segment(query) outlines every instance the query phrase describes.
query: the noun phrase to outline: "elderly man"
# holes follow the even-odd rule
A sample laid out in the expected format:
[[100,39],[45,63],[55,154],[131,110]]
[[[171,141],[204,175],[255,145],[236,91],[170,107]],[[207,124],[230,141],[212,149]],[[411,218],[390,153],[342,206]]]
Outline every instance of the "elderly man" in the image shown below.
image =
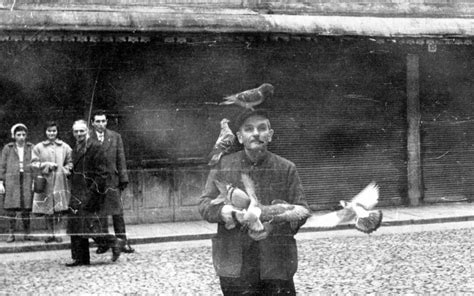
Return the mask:
[[236,121],[238,128],[237,137],[239,142],[244,145],[244,150],[223,157],[215,169],[210,172],[199,208],[202,217],[209,222],[218,224],[217,234],[212,241],[214,267],[220,279],[221,289],[225,295],[296,295],[293,277],[297,268],[297,252],[296,243],[293,237],[306,219],[302,219],[296,223],[271,223],[270,231],[265,236],[257,237],[250,235],[239,227],[227,229],[224,224],[233,218],[238,226],[240,221],[236,221],[234,213],[237,209],[231,204],[216,204],[212,202],[220,193],[215,183],[227,183],[243,189],[242,178],[244,172],[254,181],[256,194],[261,204],[268,205],[277,199],[290,203],[308,207],[295,165],[291,162],[268,151],[267,146],[271,141],[274,132],[271,128],[270,122],[265,112],[259,111],[248,111]]
[[[107,216],[111,214],[115,235],[126,242],[121,252],[130,253],[135,252],[127,239],[125,223],[123,213],[123,204],[121,196],[122,192],[127,186],[129,181],[127,171],[126,162],[122,138],[120,134],[114,131],[107,129],[108,120],[104,110],[98,110],[93,113],[91,123],[93,128],[90,134],[91,138],[97,140],[102,146],[105,153],[106,161],[106,169],[108,173],[106,181],[106,192],[104,206],[100,213],[104,218],[103,225],[108,226],[108,220]],[[100,245],[96,252],[99,254],[106,252],[109,247]]]
[[119,258],[124,241],[110,234],[103,232],[104,227],[100,226],[101,221],[100,212],[104,202],[104,198],[105,182],[107,174],[105,167],[105,156],[100,144],[89,137],[89,132],[86,121],[82,120],[77,120],[73,126],[73,134],[76,140],[76,143],[72,153],[73,167],[71,185],[70,213],[68,217],[67,231],[71,236],[71,244],[72,262],[65,265],[70,267],[90,264],[89,241],[87,240],[91,237],[100,245],[104,245],[112,248],[112,261],[116,261]]

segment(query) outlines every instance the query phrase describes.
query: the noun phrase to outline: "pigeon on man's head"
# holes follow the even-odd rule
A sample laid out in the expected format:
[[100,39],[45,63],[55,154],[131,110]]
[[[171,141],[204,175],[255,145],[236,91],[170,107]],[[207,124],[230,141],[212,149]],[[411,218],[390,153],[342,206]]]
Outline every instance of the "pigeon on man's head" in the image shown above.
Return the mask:
[[217,164],[223,155],[230,153],[235,142],[235,136],[232,131],[228,125],[230,121],[226,118],[221,120],[220,124],[221,130],[220,128],[220,133],[212,150],[209,155],[211,159],[208,164],[209,166],[213,166]]
[[220,103],[220,105],[229,105],[234,104],[243,107],[247,109],[254,110],[254,107],[260,104],[265,100],[273,95],[274,91],[274,86],[268,83],[265,83],[257,88],[252,89],[248,90],[232,95],[225,97],[223,102]]

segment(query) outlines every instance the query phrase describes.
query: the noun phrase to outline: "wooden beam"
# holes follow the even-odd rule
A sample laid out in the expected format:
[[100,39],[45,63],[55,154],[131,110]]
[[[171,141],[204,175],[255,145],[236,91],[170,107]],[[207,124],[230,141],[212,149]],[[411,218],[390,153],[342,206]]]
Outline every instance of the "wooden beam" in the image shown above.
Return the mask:
[[419,94],[419,56],[414,54],[407,54],[407,118],[408,122],[407,143],[408,162],[407,166],[408,192],[409,205],[416,206],[420,204],[423,196],[423,190],[420,148],[420,126],[421,120]]
[[365,36],[395,38],[399,37],[428,38],[469,38],[474,37],[474,19],[468,18],[438,18],[372,17],[264,14],[245,9],[214,9],[200,10],[196,8],[182,9],[170,7],[150,8],[148,10],[128,8],[108,10],[99,9],[95,10],[89,10],[0,10],[0,31],[32,31],[38,33],[52,31],[92,32],[97,31],[142,33],[147,32],[160,32],[217,33],[264,33],[287,34],[313,34],[325,36]]

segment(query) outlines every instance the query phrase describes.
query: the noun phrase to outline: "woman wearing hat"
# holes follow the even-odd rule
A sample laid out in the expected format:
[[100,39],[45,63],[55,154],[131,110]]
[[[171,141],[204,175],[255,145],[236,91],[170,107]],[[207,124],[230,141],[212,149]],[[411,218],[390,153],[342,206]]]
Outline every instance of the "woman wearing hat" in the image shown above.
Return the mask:
[[30,234],[30,214],[32,206],[32,169],[30,164],[32,155],[33,144],[26,141],[27,133],[27,127],[21,123],[17,123],[11,129],[11,135],[14,141],[5,145],[2,151],[0,162],[0,194],[5,194],[4,201],[4,208],[10,217],[9,234],[6,242],[10,243],[15,241],[16,216],[17,212],[21,212],[22,219],[25,233],[24,240],[35,240]]
[[55,242],[62,242],[62,238],[55,235],[55,227],[57,231],[57,224],[61,217],[61,213],[67,211],[71,193],[67,178],[67,176],[71,174],[71,170],[73,166],[72,159],[72,150],[70,146],[64,142],[58,139],[58,127],[56,121],[47,121],[45,127],[46,139],[33,147],[32,166],[38,170],[38,174],[46,180],[44,188],[34,193],[32,213],[36,214],[45,215],[45,220],[48,231],[50,235],[45,240],[46,243]]

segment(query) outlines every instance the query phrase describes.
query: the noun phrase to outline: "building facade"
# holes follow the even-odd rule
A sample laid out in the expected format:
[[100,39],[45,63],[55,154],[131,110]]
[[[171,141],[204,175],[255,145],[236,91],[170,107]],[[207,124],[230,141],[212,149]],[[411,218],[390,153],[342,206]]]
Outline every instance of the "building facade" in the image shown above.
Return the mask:
[[44,138],[41,123],[53,118],[61,122],[60,135],[71,143],[70,131],[73,120],[89,117],[90,106],[110,111],[109,127],[121,133],[125,143],[131,182],[124,194],[128,224],[200,219],[197,210],[198,200],[208,173],[206,157],[219,133],[219,122],[223,117],[233,118],[238,111],[235,107],[217,105],[224,96],[255,87],[265,82],[275,85],[275,94],[268,106],[276,136],[269,149],[296,163],[311,207],[316,210],[332,208],[342,199],[349,199],[373,179],[381,186],[381,205],[385,206],[470,199],[473,193],[474,163],[472,131],[474,59],[472,42],[474,38],[473,4],[467,1],[369,1],[362,3],[350,1],[262,1],[39,1],[3,1],[0,12],[0,116],[2,145],[9,141],[9,127],[20,120],[30,127],[30,140],[36,143]]

